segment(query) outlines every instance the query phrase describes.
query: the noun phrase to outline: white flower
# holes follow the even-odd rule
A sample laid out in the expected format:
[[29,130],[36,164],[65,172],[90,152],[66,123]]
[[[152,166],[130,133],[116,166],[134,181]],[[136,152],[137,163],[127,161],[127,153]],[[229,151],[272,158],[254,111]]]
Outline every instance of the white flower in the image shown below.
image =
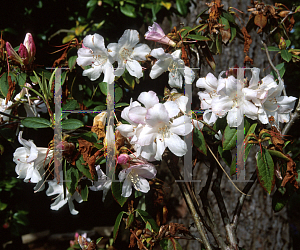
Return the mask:
[[89,35],[84,38],[83,41],[84,48],[79,48],[78,53],[77,64],[81,66],[86,66],[91,65],[91,68],[87,69],[83,71],[83,76],[88,76],[90,80],[94,81],[99,78],[102,72],[104,73],[104,82],[111,84],[114,80],[113,59],[108,53],[105,47],[104,42],[104,38],[98,34]]
[[209,73],[208,73],[206,77],[202,78],[199,78],[196,83],[197,87],[206,90],[198,92],[198,95],[201,102],[201,109],[204,109],[205,111],[203,115],[203,121],[209,125],[211,125],[210,126],[214,124],[218,118],[216,114],[212,112],[212,105],[213,99],[219,96],[217,93],[218,81],[218,80],[213,74]]
[[[53,210],[58,210],[62,207],[67,203],[68,203],[70,212],[73,216],[74,215],[78,214],[78,212],[74,207],[73,200],[75,199],[79,204],[83,201],[80,195],[76,190],[73,195],[70,194],[66,188],[66,197],[64,197],[64,189],[63,184],[62,182],[58,183],[57,182],[55,178],[53,181],[48,181],[49,186],[46,192],[46,196],[50,196],[58,194],[59,195],[54,198],[56,200],[51,204],[50,208]],[[63,176],[62,173],[61,176]]]
[[[290,119],[289,114],[293,109],[295,104],[296,98],[292,96],[281,96],[282,91],[284,87],[282,81],[280,81],[278,85],[275,82],[276,86],[269,89],[267,98],[265,100],[262,104],[264,104],[259,109],[258,113],[259,120],[264,124],[270,123],[269,122],[268,117],[269,117],[273,116],[276,122],[276,125],[278,125],[278,122],[284,123],[289,121]],[[264,88],[266,87],[264,83],[259,87]]]
[[157,160],[161,160],[166,147],[168,147],[172,153],[173,153],[177,156],[183,156],[187,151],[187,145],[178,135],[184,136],[188,134],[192,131],[193,127],[191,122],[191,118],[185,115],[181,116],[177,118],[173,119],[179,113],[179,109],[176,103],[172,101],[169,101],[163,104],[159,103],[154,105],[153,107],[147,110],[146,119],[146,125],[143,127],[138,135],[138,139],[136,143],[142,146],[149,145],[155,141],[157,146],[156,150],[155,159]]
[[107,47],[109,52],[112,56],[118,63],[118,68],[115,72],[115,76],[121,76],[124,72],[126,68],[130,75],[140,78],[143,76],[142,68],[138,61],[142,61],[146,60],[146,56],[150,53],[151,49],[145,44],[138,44],[139,40],[139,35],[137,31],[128,29],[124,32],[122,36],[117,43],[110,43]]
[[155,178],[157,172],[154,166],[151,164],[145,161],[139,159],[135,159],[130,163],[130,167],[122,170],[119,174],[119,179],[121,182],[124,181],[122,188],[122,194],[120,194],[124,197],[128,197],[131,195],[132,191],[132,186],[138,191],[140,191],[144,193],[146,193],[150,190],[150,186],[147,180],[145,179],[151,179]]
[[93,181],[93,185],[89,188],[93,191],[99,191],[103,190],[103,194],[102,201],[104,202],[106,196],[111,186],[112,180],[104,174],[104,173],[101,169],[99,165],[98,165],[95,167],[97,172],[98,178],[98,180],[97,181]]
[[243,88],[244,83],[236,79],[232,75],[227,78],[219,78],[217,92],[220,96],[213,99],[212,106],[212,112],[216,114],[218,117],[222,117],[227,114],[227,122],[230,127],[238,127],[241,123],[244,118],[244,115],[253,120],[257,120],[258,108],[250,101],[248,99],[245,92],[244,93],[245,88]]
[[188,67],[184,65],[184,60],[180,59],[181,55],[181,50],[177,50],[171,54],[165,53],[162,48],[158,48],[151,51],[151,55],[159,60],[153,65],[150,74],[151,79],[155,79],[165,72],[165,71],[169,71],[169,82],[170,87],[175,88],[182,88],[183,80],[182,78],[184,78],[186,84],[192,84],[193,80],[194,80],[195,76],[194,72]]
[[22,138],[22,131],[20,131],[18,138],[20,143],[24,146],[17,148],[13,155],[13,161],[17,164],[15,168],[16,173],[18,174],[18,178],[24,178],[24,181],[27,182],[38,183],[37,186],[41,185],[42,178],[41,174],[43,174],[43,167],[50,162],[53,155],[53,150],[49,150],[48,148],[36,147],[32,140],[26,140]]
[[[9,100],[6,105],[6,97],[5,99],[0,98],[0,103],[1,101],[0,107],[0,111],[7,114],[10,114],[11,111],[12,110],[8,108],[13,104],[11,101],[10,102]],[[3,121],[8,121],[9,119],[9,117],[1,114],[0,117],[1,119],[2,117]]]

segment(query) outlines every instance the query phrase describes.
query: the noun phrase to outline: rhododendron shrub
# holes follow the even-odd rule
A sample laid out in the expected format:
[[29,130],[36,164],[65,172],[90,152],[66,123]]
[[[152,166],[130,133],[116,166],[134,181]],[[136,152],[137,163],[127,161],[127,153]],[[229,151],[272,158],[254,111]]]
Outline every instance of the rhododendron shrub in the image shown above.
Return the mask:
[[[216,66],[212,54],[221,54],[221,47],[235,39],[236,29],[243,34],[237,24],[232,13],[225,10],[219,1],[213,1],[206,12],[201,13],[200,25],[175,29],[167,35],[157,23],[149,27],[144,39],[156,42],[156,47],[152,49],[145,43],[140,43],[140,35],[137,30],[127,29],[118,40],[112,41],[98,33],[85,36],[81,42],[75,40],[66,47],[66,51],[76,50],[78,55],[68,56],[65,62],[69,66],[63,73],[59,67],[51,72],[39,69],[35,59],[36,50],[33,36],[28,32],[17,53],[7,40],[5,44],[7,65],[7,71],[2,74],[0,84],[1,95],[0,116],[1,128],[13,128],[14,134],[8,141],[20,142],[12,156],[17,178],[35,184],[34,192],[46,190],[46,196],[52,196],[51,210],[59,210],[68,203],[70,213],[76,216],[81,210],[76,208],[77,203],[88,202],[90,191],[97,192],[100,202],[111,203],[115,206],[120,206],[122,210],[114,220],[113,241],[117,240],[120,224],[124,223],[131,234],[130,247],[137,245],[139,249],[154,249],[157,245],[164,249],[181,249],[177,239],[182,238],[199,241],[204,249],[239,249],[236,231],[237,223],[245,196],[256,180],[269,195],[273,192],[273,210],[278,212],[298,188],[296,161],[284,148],[293,140],[285,136],[300,114],[299,104],[294,111],[297,98],[286,94],[283,76],[270,61],[273,73],[261,75],[258,67],[224,69],[218,76],[214,73],[199,75],[195,68],[199,69],[200,55],[205,57],[213,72]],[[217,228],[212,228],[214,219],[212,213],[200,210],[198,198],[190,184],[193,173],[192,163],[205,163],[210,170],[208,176],[202,176],[200,181],[207,181],[205,195],[200,197],[204,205],[212,178],[221,183],[221,170],[241,194],[232,222],[222,212],[226,237],[222,240]],[[157,202],[157,196],[165,193],[159,172],[163,164],[169,168],[169,174],[176,179],[193,218],[198,235],[192,234],[188,228],[178,223],[167,222],[167,196]],[[230,179],[233,174],[239,181],[250,151],[255,152],[255,170],[252,174],[253,183],[242,192]],[[254,23],[259,29],[257,33],[269,33],[265,26],[275,22],[278,30],[286,29],[281,24],[284,17],[279,6],[263,5],[268,7],[265,12],[274,9],[268,17],[270,21],[262,25],[255,16]],[[38,147],[32,139],[23,139],[23,132],[29,128],[38,130],[53,129],[53,139],[43,147]],[[136,84],[143,85],[145,79],[149,90],[152,82],[159,80],[166,73],[168,81],[163,82],[164,94],[155,89],[140,92],[135,99],[130,96]],[[77,235],[70,248],[77,244],[82,249],[96,249],[97,244],[85,235]],[[288,53],[297,62],[298,57],[294,48],[288,51],[279,44],[282,58],[288,62],[284,54]],[[150,211],[145,202],[146,198],[163,207],[163,211]],[[216,200],[222,211],[223,198],[220,188],[213,185]],[[191,104],[192,93],[191,88],[196,88],[198,93],[197,104]],[[245,41],[245,65],[251,62]],[[266,55],[270,59],[266,42],[262,40]],[[263,7],[254,2],[255,14]],[[213,176],[216,167],[218,175]],[[293,10],[285,15],[293,15]],[[9,85],[4,88],[4,82]]]

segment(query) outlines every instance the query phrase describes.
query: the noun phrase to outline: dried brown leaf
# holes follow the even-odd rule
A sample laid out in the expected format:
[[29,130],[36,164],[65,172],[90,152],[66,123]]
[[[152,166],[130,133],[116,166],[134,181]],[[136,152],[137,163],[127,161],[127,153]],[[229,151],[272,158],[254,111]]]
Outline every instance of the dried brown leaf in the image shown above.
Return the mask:
[[259,29],[262,29],[266,26],[267,22],[267,16],[266,16],[262,14],[257,14],[259,15],[256,15],[254,19],[254,23],[259,27],[261,28]]

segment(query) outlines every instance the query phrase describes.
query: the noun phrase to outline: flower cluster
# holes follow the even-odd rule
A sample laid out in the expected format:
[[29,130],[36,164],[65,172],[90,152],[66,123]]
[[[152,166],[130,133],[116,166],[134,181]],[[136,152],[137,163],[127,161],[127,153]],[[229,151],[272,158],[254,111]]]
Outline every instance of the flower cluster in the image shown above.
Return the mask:
[[[176,102],[170,100],[160,104],[156,92],[150,91],[148,92],[143,92],[138,96],[138,101],[131,102],[129,106],[122,111],[121,117],[129,123],[120,125],[117,128],[121,133],[124,136],[130,139],[131,144],[134,145],[137,154],[150,161],[157,160],[161,160],[166,147],[177,156],[183,156],[187,151],[186,143],[178,136],[183,136],[187,135],[192,131],[193,127],[190,117],[184,114],[187,101],[187,97],[183,96],[179,97],[181,101]],[[180,106],[184,107],[183,113],[180,109]],[[178,103],[182,103],[182,102],[186,104],[178,106]]]
[[[105,48],[104,39],[101,35],[97,34],[86,36],[83,41],[83,47],[78,50],[77,64],[81,66],[91,66],[91,68],[83,70],[83,75],[88,77],[93,81],[99,78],[102,72],[104,73],[104,82],[111,84],[114,80],[114,76],[120,76],[124,73],[125,69],[133,76],[139,78],[143,76],[142,68],[138,61],[144,61],[151,50],[146,44],[139,44],[139,33],[135,30],[126,30],[117,43],[112,43],[108,44],[107,49]],[[116,60],[118,63],[118,67],[114,72],[113,64]]]
[[23,43],[21,43],[19,48],[18,53],[14,50],[9,42],[6,42],[6,45],[7,53],[10,59],[14,61],[14,62],[23,66],[27,69],[32,63],[35,57],[36,52],[36,48],[32,35],[28,32],[26,35]]
[[258,120],[264,124],[268,124],[270,116],[274,118],[276,123],[289,121],[289,114],[293,109],[296,99],[295,97],[289,96],[281,96],[284,86],[281,80],[277,85],[272,75],[268,75],[259,81],[259,68],[252,68],[252,77],[249,82],[246,79],[242,82],[237,79],[232,75],[226,78],[222,78],[223,71],[220,75],[218,79],[210,73],[204,78],[198,79],[196,86],[199,88],[204,89],[198,93],[201,103],[201,108],[205,110],[203,115],[203,119],[207,124],[211,125],[216,121],[218,117],[224,117],[227,113],[227,122],[230,127],[238,127],[241,123],[244,115],[253,120]]

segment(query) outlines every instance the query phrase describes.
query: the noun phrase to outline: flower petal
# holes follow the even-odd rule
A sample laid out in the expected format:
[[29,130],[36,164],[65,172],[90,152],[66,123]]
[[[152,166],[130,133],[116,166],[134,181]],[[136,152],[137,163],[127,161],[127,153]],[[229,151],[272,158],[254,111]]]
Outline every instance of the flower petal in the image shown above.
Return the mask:
[[146,60],[146,56],[149,55],[149,54],[151,50],[148,45],[144,44],[137,44],[134,48],[134,49],[130,57],[135,60],[139,61],[143,61]]
[[125,63],[126,67],[127,71],[128,69],[129,74],[138,78],[141,78],[143,75],[142,68],[140,64],[135,60],[128,60],[126,64]]
[[123,184],[122,188],[122,192],[121,196],[126,197],[130,197],[130,196],[132,193],[132,183],[130,179],[128,178],[126,178]]
[[138,97],[138,101],[142,103],[146,108],[147,109],[151,108],[152,107],[156,104],[159,103],[159,100],[156,93],[153,91],[150,91],[146,92],[142,92]]
[[165,138],[165,142],[166,146],[170,149],[171,152],[177,156],[181,157],[182,156],[186,154],[187,150],[187,146],[185,142],[176,134],[172,134],[169,138]]

